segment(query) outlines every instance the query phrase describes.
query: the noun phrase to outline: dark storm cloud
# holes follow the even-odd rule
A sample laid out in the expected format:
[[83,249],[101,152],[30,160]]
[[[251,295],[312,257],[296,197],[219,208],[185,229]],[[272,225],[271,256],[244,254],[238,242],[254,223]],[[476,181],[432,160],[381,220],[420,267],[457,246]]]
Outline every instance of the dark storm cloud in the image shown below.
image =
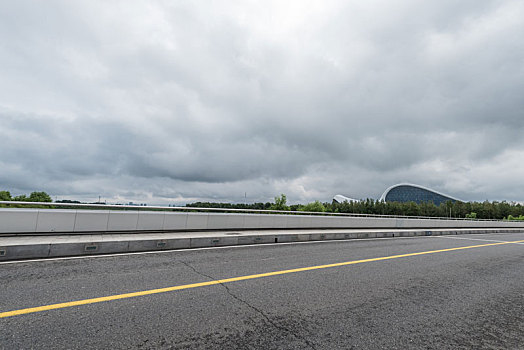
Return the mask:
[[328,200],[338,192],[354,197],[378,197],[390,184],[406,181],[420,183],[465,199],[498,199],[521,200],[524,168],[520,161],[524,155],[524,89],[523,4],[513,1],[444,1],[432,4],[407,1],[338,2],[232,3],[203,4],[180,2],[54,2],[43,5],[26,0],[0,5],[0,146],[0,184],[13,192],[44,190],[61,197],[97,198],[101,194],[111,201],[140,200],[156,203],[181,203],[196,199],[235,200],[266,200],[283,191],[292,201]]

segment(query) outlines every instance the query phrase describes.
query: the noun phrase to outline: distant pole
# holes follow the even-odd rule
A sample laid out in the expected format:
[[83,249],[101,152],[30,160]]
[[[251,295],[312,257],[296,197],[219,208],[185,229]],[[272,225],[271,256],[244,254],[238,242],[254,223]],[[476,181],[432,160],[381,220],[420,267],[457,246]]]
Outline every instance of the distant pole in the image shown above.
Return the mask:
[[101,196],[99,194],[99,200],[98,202],[100,205],[101,201]]
[[247,192],[245,192],[245,204],[247,204]]

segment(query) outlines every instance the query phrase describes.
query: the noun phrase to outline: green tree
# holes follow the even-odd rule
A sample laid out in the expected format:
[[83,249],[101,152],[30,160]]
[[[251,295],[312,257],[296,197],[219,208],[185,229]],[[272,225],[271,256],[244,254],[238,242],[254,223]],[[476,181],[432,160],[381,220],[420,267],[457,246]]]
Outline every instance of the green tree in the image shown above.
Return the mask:
[[477,217],[477,213],[473,212],[472,212],[468,214],[467,213],[465,217],[467,218],[476,219]]
[[11,195],[9,191],[0,191],[0,201],[11,201],[12,199]]
[[409,202],[404,204],[404,215],[413,216],[419,216],[420,214],[420,205],[416,205],[418,204],[414,202]]
[[26,195],[17,195],[19,196],[15,196],[13,199],[13,201],[28,201],[28,199]]
[[32,192],[29,197],[28,200],[28,201],[37,202],[52,202],[52,200],[50,196],[45,192]]
[[299,209],[300,211],[315,212],[324,212],[326,211],[326,207],[319,201],[318,200],[316,201],[303,206]]
[[275,197],[275,203],[268,209],[273,210],[280,210],[285,211],[289,210],[289,207],[287,205],[287,198],[285,194],[281,194],[280,196]]

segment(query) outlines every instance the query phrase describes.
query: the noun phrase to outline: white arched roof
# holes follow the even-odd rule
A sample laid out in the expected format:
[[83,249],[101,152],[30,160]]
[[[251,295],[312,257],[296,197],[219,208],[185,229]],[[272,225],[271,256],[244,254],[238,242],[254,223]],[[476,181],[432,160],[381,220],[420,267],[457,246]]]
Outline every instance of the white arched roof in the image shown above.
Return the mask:
[[350,198],[339,194],[340,195],[335,195],[333,199],[339,203],[343,203],[344,201],[351,202],[357,202],[360,200]]
[[393,189],[400,186],[408,186],[417,188],[421,189],[438,194],[439,195],[449,198],[456,201],[463,202],[462,200],[455,198],[451,196],[429,188],[423,186],[410,183],[401,183],[388,187],[379,199],[381,201],[385,201],[385,199],[388,193]]

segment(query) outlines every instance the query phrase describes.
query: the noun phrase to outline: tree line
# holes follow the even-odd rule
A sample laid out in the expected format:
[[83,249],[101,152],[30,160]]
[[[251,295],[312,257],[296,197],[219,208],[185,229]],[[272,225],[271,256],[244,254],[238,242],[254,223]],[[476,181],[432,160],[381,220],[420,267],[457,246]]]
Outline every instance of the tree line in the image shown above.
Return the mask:
[[24,195],[20,195],[13,197],[9,191],[0,191],[0,201],[16,201],[39,202],[52,202],[52,200],[50,196],[45,192],[36,192],[38,191],[32,192],[29,196],[22,194]]
[[[197,202],[186,204],[186,207],[207,208],[236,209],[294,211],[337,213],[372,214],[379,215],[417,216],[434,217],[469,218],[473,219],[524,220],[524,206],[518,203],[504,201],[500,202],[496,201],[472,202],[448,201],[437,206],[432,202],[417,203],[413,202],[387,202],[370,199],[339,203],[335,201],[330,203],[317,201],[306,204],[298,204],[288,205],[286,195],[282,194],[274,198],[274,202],[236,203]],[[51,197],[45,192],[35,191],[28,195],[19,195],[13,197],[9,191],[0,191],[0,201],[52,202]],[[64,200],[56,202],[69,203],[81,203],[77,201]]]
[[387,202],[370,199],[339,203],[335,201],[330,203],[317,201],[306,204],[287,205],[287,196],[282,194],[274,198],[274,202],[246,204],[199,202],[187,204],[188,207],[238,209],[265,210],[300,211],[335,213],[344,213],[405,216],[446,217],[458,218],[510,220],[524,220],[524,206],[519,203],[509,203],[505,201],[500,202],[496,201],[472,202],[448,201],[437,206],[432,202],[417,203],[413,202]]

